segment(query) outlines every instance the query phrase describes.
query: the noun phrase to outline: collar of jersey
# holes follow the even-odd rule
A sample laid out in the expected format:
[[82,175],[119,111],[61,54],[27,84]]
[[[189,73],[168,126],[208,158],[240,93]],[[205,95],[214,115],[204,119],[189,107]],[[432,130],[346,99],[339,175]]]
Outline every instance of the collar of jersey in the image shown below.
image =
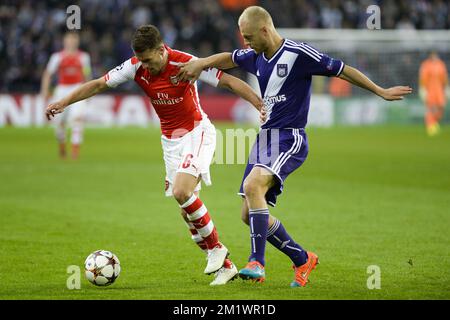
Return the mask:
[[266,58],[264,52],[262,54],[263,58],[269,63],[280,53],[286,42],[286,39],[283,39],[283,43],[282,44],[277,50],[273,56],[269,59]]
[[167,63],[164,69],[164,71],[163,69],[159,75],[161,75],[165,73],[166,73],[167,70],[169,65],[171,64],[170,61],[171,63],[172,49],[170,47],[165,44],[164,45],[165,49],[166,49],[168,54],[168,58]]

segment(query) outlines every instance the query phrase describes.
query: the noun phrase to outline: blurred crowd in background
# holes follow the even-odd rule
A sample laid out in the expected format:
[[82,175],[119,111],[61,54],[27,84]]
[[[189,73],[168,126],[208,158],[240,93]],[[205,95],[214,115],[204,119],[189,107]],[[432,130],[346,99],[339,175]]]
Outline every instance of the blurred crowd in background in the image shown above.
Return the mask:
[[[62,35],[66,29],[67,7],[72,4],[77,4],[81,9],[81,48],[91,55],[94,78],[98,77],[131,56],[130,40],[136,27],[150,23],[159,27],[166,43],[170,46],[202,57],[218,52],[229,51],[242,46],[237,27],[237,18],[243,9],[250,5],[262,5],[272,14],[276,26],[286,28],[365,28],[367,16],[366,9],[370,4],[378,4],[381,9],[381,24],[383,29],[450,29],[450,1],[442,0],[401,0],[397,1],[355,0],[200,0],[89,0],[70,1],[50,0],[2,0],[0,4],[0,66],[2,73],[0,80],[0,92],[38,92],[42,73],[52,52],[60,50],[62,45]],[[120,88],[127,90],[134,86],[130,85]]]

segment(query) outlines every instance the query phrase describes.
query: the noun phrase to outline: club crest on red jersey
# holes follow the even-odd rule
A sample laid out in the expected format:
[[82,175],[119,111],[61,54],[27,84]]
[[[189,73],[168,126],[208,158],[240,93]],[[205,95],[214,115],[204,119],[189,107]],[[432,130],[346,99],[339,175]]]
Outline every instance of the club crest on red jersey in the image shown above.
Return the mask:
[[175,75],[171,76],[169,78],[172,85],[177,86],[179,83],[179,78]]

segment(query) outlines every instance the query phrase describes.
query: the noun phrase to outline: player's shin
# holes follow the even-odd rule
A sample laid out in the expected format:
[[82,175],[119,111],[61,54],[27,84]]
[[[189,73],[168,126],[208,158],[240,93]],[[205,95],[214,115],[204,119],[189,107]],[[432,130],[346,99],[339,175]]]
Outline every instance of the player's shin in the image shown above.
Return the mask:
[[65,127],[61,125],[57,125],[55,129],[55,135],[58,142],[59,150],[59,154],[60,158],[65,158],[66,156],[66,141],[65,143],[66,137],[66,131]]
[[79,121],[75,121],[75,122],[72,127],[71,137],[72,149],[72,159],[77,159],[79,155],[80,147],[81,144],[83,140],[83,124]]
[[220,245],[217,231],[211,218],[206,207],[200,199],[194,194],[180,207],[185,210],[189,221],[195,228],[198,233],[204,240],[208,249],[212,249],[217,246]]
[[268,208],[264,208],[260,209],[249,209],[249,221],[251,241],[251,246],[252,250],[248,261],[252,261],[254,260],[258,261],[261,265],[265,266],[265,251],[267,234],[268,230],[269,212]]
[[200,249],[206,253],[207,253],[207,246],[205,241],[198,232],[195,227],[191,222],[186,222],[186,224],[188,227],[191,234],[191,238],[194,242]]
[[210,274],[216,272],[223,266],[228,254],[228,250],[224,245],[219,242],[218,234],[206,207],[200,199],[194,194],[180,207],[187,213],[188,220],[195,227],[197,232],[205,241],[208,252],[207,259],[208,263],[204,271],[205,274]]
[[274,223],[269,227],[267,235],[267,241],[273,245],[273,246],[287,255],[292,261],[296,267],[303,265],[308,259],[307,252],[291,238],[280,221],[274,218]]

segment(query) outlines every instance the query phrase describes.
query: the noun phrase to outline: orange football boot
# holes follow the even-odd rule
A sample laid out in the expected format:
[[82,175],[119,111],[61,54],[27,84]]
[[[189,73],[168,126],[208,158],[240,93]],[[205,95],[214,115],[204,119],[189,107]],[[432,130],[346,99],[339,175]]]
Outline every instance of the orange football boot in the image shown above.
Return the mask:
[[319,264],[319,260],[317,255],[315,253],[311,252],[307,252],[308,258],[306,262],[302,265],[298,267],[293,266],[294,272],[295,270],[295,280],[291,283],[291,287],[303,287],[309,282],[308,277],[312,270],[316,268],[317,264]]

